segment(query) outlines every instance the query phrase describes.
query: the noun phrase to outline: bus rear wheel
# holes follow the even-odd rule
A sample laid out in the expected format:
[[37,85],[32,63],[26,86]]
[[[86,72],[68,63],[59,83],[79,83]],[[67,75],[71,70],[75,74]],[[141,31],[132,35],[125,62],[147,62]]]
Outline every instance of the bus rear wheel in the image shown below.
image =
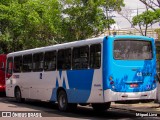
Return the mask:
[[26,101],[24,100],[26,99],[22,98],[20,88],[18,86],[15,90],[15,95],[16,101],[20,103]]
[[92,104],[92,108],[96,111],[104,111],[110,108],[110,106],[111,102],[106,102],[108,103],[94,103]]

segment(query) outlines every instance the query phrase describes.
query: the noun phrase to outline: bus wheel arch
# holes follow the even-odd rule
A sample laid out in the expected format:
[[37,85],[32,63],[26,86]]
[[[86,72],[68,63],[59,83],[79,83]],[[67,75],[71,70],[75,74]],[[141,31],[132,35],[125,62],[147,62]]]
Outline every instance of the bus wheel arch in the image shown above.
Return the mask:
[[64,88],[62,87],[60,87],[58,88],[56,94],[57,92],[56,96],[57,94],[56,98],[57,96],[57,102],[58,100],[58,96],[60,92],[61,91],[65,91],[66,92]]
[[21,91],[19,86],[16,86],[14,90],[14,94],[16,99],[16,101],[20,103],[25,101],[24,97],[23,99],[22,96]]

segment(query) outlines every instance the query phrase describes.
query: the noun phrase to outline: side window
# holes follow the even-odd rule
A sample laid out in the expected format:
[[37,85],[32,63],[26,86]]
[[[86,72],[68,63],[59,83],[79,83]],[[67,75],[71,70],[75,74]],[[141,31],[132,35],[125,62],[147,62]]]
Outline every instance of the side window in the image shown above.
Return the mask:
[[91,45],[90,48],[90,68],[99,69],[101,66],[101,44],[94,44],[96,45]]
[[58,53],[57,67],[57,69],[63,69],[64,70],[71,69],[71,49],[62,49],[64,50],[59,50]]
[[23,72],[31,72],[32,68],[32,54],[28,54],[30,55],[24,55],[23,58],[23,67],[22,68]]
[[56,51],[47,51],[49,52],[45,52],[44,59],[44,69],[45,71],[49,71],[56,70]]
[[14,58],[10,57],[7,59],[7,70],[6,68],[7,76],[5,77],[10,77],[12,74],[13,63],[13,59]]
[[33,55],[33,71],[35,72],[39,71],[43,71],[43,53],[36,53],[34,54]]
[[88,46],[85,46],[81,47],[73,48],[73,61],[72,65],[73,69],[88,69],[89,63],[89,47]]
[[21,72],[22,68],[22,56],[17,56],[15,57],[14,58],[14,68],[13,69],[14,73],[18,73]]

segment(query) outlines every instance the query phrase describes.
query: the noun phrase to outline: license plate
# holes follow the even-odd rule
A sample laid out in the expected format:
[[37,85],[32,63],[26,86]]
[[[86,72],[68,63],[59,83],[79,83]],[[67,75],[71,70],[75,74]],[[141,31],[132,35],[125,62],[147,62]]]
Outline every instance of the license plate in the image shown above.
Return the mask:
[[132,88],[135,88],[139,86],[137,85],[139,84],[134,83],[130,84],[131,89]]

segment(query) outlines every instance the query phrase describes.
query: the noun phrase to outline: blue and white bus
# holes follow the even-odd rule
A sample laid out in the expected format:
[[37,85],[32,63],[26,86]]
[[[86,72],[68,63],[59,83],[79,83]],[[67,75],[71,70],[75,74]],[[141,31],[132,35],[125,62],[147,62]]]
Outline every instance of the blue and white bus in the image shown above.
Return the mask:
[[78,41],[38,48],[16,52],[11,53],[7,55],[6,82],[6,95],[9,97],[15,97],[17,101],[21,102],[27,99],[37,99],[43,101],[49,101],[58,102],[59,109],[63,112],[72,108],[76,108],[77,104],[84,105],[91,104],[94,110],[105,110],[109,108],[112,101],[121,101],[152,100],[156,99],[156,55],[154,39],[149,37],[129,35],[117,35],[115,36],[110,36]]

